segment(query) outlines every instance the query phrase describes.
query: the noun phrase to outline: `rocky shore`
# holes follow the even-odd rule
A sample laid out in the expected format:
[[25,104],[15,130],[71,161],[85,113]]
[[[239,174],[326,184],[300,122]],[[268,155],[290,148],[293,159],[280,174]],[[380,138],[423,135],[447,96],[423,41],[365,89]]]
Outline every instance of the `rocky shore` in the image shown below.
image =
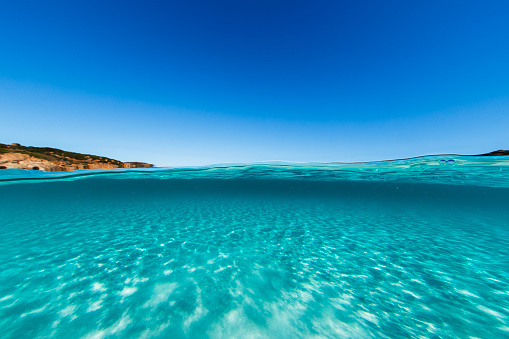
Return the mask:
[[69,171],[87,169],[103,169],[126,168],[150,168],[154,165],[141,162],[122,162],[117,160],[99,156],[69,152],[54,148],[25,146],[15,143],[8,145],[0,143],[0,169],[26,169],[39,170],[48,172]]

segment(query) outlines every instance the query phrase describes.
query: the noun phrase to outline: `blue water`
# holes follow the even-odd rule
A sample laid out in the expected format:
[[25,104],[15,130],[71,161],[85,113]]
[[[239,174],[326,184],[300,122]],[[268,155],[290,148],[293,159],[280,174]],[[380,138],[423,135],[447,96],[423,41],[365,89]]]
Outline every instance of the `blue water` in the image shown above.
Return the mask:
[[0,338],[310,338],[509,338],[509,157],[432,156],[398,161],[357,164],[268,164],[140,170],[85,171],[53,173],[23,170],[0,170]]

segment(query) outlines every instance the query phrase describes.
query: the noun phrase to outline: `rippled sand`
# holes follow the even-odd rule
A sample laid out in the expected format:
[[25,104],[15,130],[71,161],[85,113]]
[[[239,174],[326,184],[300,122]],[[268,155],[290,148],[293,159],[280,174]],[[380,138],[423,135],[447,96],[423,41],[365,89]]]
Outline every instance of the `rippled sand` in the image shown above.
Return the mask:
[[94,177],[75,181],[1,186],[0,193],[10,198],[0,204],[0,338],[98,338],[117,337],[150,338],[206,337],[217,338],[287,338],[304,337],[343,338],[468,337],[493,338],[509,337],[509,190],[505,188],[450,186],[446,185],[239,179],[129,179],[121,180]]

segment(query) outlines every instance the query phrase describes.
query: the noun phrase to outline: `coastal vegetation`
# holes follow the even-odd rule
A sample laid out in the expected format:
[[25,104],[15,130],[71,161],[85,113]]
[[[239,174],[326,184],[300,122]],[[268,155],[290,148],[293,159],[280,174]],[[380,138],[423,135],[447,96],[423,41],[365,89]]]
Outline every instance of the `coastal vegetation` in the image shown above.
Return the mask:
[[101,156],[65,151],[57,148],[45,147],[23,146],[17,143],[6,144],[0,143],[0,169],[12,168],[31,169],[49,171],[65,171],[83,169],[116,168],[148,168],[153,167],[153,165],[141,162],[122,162],[118,160]]
[[64,151],[59,149],[47,147],[21,146],[23,145],[14,143],[10,145],[0,143],[0,154],[9,153],[19,153],[28,155],[37,158],[44,159],[50,161],[60,160],[81,161],[91,161],[106,162],[120,165],[123,162],[116,160],[100,156]]

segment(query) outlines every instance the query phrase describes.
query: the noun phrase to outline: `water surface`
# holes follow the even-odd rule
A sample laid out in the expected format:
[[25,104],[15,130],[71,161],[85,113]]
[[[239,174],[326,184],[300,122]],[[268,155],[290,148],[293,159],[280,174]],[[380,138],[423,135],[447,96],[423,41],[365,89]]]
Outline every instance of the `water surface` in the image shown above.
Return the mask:
[[115,337],[138,338],[231,337],[276,338],[314,337],[333,338],[440,338],[509,338],[509,157],[478,158],[474,157],[436,156],[388,162],[360,164],[267,164],[126,171],[83,171],[60,173],[14,170],[0,171],[0,309],[0,338],[108,338]]

